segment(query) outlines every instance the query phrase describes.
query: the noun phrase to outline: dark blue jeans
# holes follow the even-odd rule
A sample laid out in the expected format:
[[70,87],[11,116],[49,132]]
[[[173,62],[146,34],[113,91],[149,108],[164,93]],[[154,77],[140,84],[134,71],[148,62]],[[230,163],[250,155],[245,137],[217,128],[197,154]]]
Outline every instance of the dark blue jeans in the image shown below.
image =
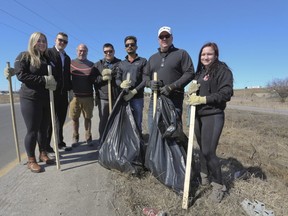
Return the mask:
[[136,99],[132,99],[128,102],[130,102],[130,106],[132,110],[133,115],[136,123],[141,133],[142,133],[142,124],[143,114],[144,102],[144,98],[134,98]]

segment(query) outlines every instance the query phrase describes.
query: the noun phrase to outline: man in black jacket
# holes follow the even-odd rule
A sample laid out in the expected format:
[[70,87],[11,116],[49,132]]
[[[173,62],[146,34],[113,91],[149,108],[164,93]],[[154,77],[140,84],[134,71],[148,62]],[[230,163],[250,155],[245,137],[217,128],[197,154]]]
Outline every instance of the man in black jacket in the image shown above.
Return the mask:
[[[146,87],[148,87],[153,91],[157,90],[161,94],[166,96],[171,99],[181,119],[182,119],[183,104],[184,96],[184,88],[195,76],[193,63],[191,58],[187,51],[174,47],[173,42],[173,36],[171,28],[167,26],[162,26],[158,31],[158,39],[159,45],[158,52],[154,54],[149,58],[145,72],[146,78],[148,79],[146,82]],[[150,131],[152,126],[153,106],[153,95],[150,100],[148,118],[148,126]],[[153,81],[153,72],[157,72],[158,77],[158,81]]]
[[[116,84],[122,88],[126,93],[123,97],[124,101],[129,101],[135,121],[137,125],[140,132],[142,133],[142,125],[144,102],[144,95],[145,79],[143,79],[143,75],[147,62],[146,58],[140,57],[137,53],[138,46],[137,45],[137,38],[134,36],[127,36],[124,40],[125,49],[127,54],[124,60],[120,62],[116,78]],[[127,80],[128,72],[130,75],[130,80]]]
[[[71,60],[64,50],[65,50],[68,42],[68,34],[61,32],[59,32],[56,37],[55,41],[55,45],[53,48],[49,48],[47,52],[50,59],[50,62],[52,66],[53,74],[57,83],[57,87],[54,93],[54,101],[56,121],[56,131],[58,139],[57,141],[59,149],[71,150],[71,148],[67,148],[66,143],[62,140],[64,140],[63,133],[63,126],[65,122],[68,106],[68,93],[72,88],[71,80],[70,75],[70,68]],[[52,130],[52,125],[49,126],[48,133],[48,138],[47,149],[48,155],[53,156],[54,152],[50,145]]]
[[115,57],[115,52],[114,47],[113,45],[109,43],[104,43],[103,48],[104,58],[101,60],[95,63],[95,66],[101,74],[98,78],[98,82],[94,85],[96,93],[95,99],[97,102],[99,114],[100,121],[99,124],[99,140],[100,140],[104,131],[109,116],[109,112],[108,89],[108,80],[102,80],[103,76],[108,75],[107,72],[110,73],[111,77],[111,89],[112,105],[113,105],[117,98],[120,92],[119,88],[116,84],[115,79],[119,63],[121,60]]

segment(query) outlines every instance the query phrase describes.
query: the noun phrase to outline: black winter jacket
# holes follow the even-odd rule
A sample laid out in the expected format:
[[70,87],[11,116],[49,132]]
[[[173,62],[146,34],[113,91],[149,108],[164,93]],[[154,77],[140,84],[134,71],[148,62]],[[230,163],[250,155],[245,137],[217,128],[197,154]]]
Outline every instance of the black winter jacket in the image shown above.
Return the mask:
[[148,78],[145,79],[149,80],[153,80],[153,73],[157,71],[158,80],[162,80],[164,85],[174,85],[176,88],[172,92],[168,98],[175,99],[184,99],[184,88],[195,76],[193,63],[191,58],[186,50],[175,48],[172,44],[168,51],[165,53],[160,52],[160,49],[158,49],[158,52],[154,54],[149,58],[146,69],[145,74]]
[[208,115],[220,113],[226,108],[226,102],[230,101],[230,100],[233,95],[233,75],[231,71],[225,63],[217,61],[215,66],[212,70],[207,72],[203,69],[198,73],[196,75],[197,82],[200,83],[199,96],[206,96],[207,104],[197,106],[196,109],[198,115]]
[[135,88],[137,90],[137,94],[132,98],[143,98],[144,96],[145,78],[144,73],[147,62],[146,58],[140,57],[137,54],[137,58],[132,62],[129,62],[128,57],[127,55],[124,60],[119,63],[119,65],[118,70],[116,78],[116,83],[119,87],[123,80],[126,80],[127,74],[130,73],[131,86],[130,90]]
[[[108,83],[107,81],[103,81],[102,78],[101,72],[106,68],[109,68],[106,64],[105,58],[95,63],[95,67],[98,69],[99,73],[97,76],[97,80],[95,84],[94,85],[95,91],[97,92],[97,96],[101,99],[106,100],[108,100]],[[111,89],[112,91],[112,100],[116,100],[120,92],[120,88],[117,85],[115,79],[116,81],[116,75],[118,70],[118,66],[121,61],[120,59],[114,57],[113,61],[111,63],[112,68],[110,68],[112,71]]]
[[49,61],[45,56],[41,56],[41,64],[40,68],[36,68],[36,67],[30,65],[30,59],[28,58],[24,58],[24,55],[27,56],[27,52],[21,52],[17,57],[14,64],[15,72],[16,75],[18,79],[21,83],[20,96],[21,97],[33,100],[49,100],[49,91],[45,88],[45,84],[46,84],[44,76],[48,74],[48,70],[47,66]]

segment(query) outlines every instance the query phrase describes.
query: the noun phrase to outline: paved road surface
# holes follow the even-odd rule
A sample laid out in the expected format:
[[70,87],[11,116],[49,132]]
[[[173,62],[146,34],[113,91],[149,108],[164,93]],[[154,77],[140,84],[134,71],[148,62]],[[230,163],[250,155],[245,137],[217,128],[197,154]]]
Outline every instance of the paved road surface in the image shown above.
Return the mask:
[[[11,109],[9,104],[0,104],[0,171],[5,166],[11,162],[16,160],[18,162],[15,145],[13,127],[12,122]],[[14,107],[15,107],[15,116],[17,129],[19,146],[21,154],[22,153],[26,152],[25,151],[23,143],[24,143],[24,137],[26,133],[26,128],[20,111],[20,107],[19,103],[16,103]],[[1,172],[0,175],[1,177]]]
[[[98,151],[97,141],[98,135],[98,113],[94,111],[95,116],[92,122],[93,140],[94,146],[90,147],[83,143],[83,144],[69,152],[60,151],[61,161],[61,169],[57,170],[56,166],[47,166],[42,163],[38,163],[45,169],[45,172],[36,174],[27,169],[24,162],[15,166],[10,172],[0,178],[0,189],[1,193],[0,200],[0,216],[54,216],[58,215],[65,216],[114,216],[119,215],[115,210],[113,202],[114,183],[111,177],[111,171],[107,170],[97,163]],[[72,125],[70,121],[64,128],[64,133],[66,136],[67,144],[71,144],[72,140],[72,135],[71,131]],[[80,125],[80,140],[84,140],[83,118],[81,118]]]

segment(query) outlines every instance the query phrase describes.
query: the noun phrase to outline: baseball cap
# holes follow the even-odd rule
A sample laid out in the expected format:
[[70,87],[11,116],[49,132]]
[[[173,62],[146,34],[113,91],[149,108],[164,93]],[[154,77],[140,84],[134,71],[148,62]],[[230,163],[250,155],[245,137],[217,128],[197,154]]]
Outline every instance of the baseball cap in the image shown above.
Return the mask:
[[161,27],[158,31],[158,38],[160,34],[165,31],[166,32],[170,34],[172,34],[172,32],[171,28],[167,26],[165,26]]

